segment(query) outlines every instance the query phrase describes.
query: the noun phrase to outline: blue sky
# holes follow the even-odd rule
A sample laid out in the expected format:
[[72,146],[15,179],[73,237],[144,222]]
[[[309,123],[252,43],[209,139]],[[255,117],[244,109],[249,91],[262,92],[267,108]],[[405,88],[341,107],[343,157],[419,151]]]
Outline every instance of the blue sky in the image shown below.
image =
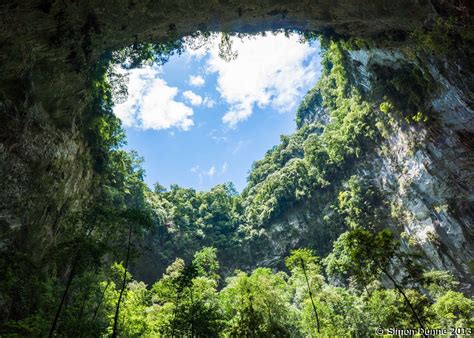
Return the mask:
[[218,57],[218,36],[211,37],[206,45],[198,49],[189,48],[181,56],[174,56],[163,66],[150,66],[128,71],[128,99],[114,108],[115,114],[121,119],[126,131],[128,142],[126,149],[135,149],[145,159],[144,168],[147,174],[145,181],[150,187],[157,182],[167,187],[174,183],[184,187],[192,187],[199,190],[208,190],[217,184],[232,181],[240,192],[245,187],[247,175],[254,161],[262,158],[267,150],[279,143],[280,135],[292,133],[295,129],[295,112],[305,93],[314,86],[320,75],[319,45],[301,43],[298,36],[293,35],[288,38],[282,34],[270,35],[241,39],[232,37],[232,49],[238,53],[237,59],[227,62]]

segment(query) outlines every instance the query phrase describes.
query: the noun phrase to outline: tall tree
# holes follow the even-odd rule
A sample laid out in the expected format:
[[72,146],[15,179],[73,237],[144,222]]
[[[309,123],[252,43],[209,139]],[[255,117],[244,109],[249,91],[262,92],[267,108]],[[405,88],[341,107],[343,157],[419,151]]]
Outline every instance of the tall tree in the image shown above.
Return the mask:
[[395,279],[390,272],[390,265],[398,250],[399,244],[394,238],[393,234],[388,230],[384,230],[377,233],[371,233],[370,231],[360,228],[342,234],[334,244],[334,250],[326,259],[328,273],[332,275],[336,273],[349,273],[356,278],[360,285],[367,285],[371,281],[377,278],[381,272],[391,281],[396,289],[404,298],[420,327],[424,328],[423,323],[410,300],[399,283]]
[[320,288],[320,282],[319,267],[317,263],[317,257],[313,255],[312,251],[308,249],[298,249],[292,251],[290,256],[286,258],[286,265],[291,272],[293,278],[303,275],[307,288],[307,292],[311,302],[313,311],[315,317],[317,332],[320,333],[321,325],[313,294],[315,289]]
[[123,279],[121,288],[115,311],[113,329],[112,336],[113,338],[117,337],[118,333],[118,321],[119,317],[120,305],[122,300],[123,294],[125,290],[127,278],[127,269],[130,256],[132,230],[132,228],[131,223],[129,226],[129,232],[127,250],[126,256],[124,264],[124,268]]
[[132,236],[134,228],[137,233],[147,226],[150,226],[152,223],[148,210],[144,207],[139,209],[129,209],[125,210],[122,214],[123,220],[123,224],[128,224],[128,239],[126,247],[126,253],[124,263],[124,270],[121,288],[115,311],[114,322],[113,328],[112,337],[117,337],[118,333],[118,322],[120,309],[120,305],[126,288],[127,276],[127,271],[131,254],[132,244]]

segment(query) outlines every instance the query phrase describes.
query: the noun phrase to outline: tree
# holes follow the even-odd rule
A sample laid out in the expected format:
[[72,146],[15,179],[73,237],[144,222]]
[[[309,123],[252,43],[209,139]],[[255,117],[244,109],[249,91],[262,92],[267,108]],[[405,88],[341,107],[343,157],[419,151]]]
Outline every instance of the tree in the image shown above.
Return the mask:
[[[352,289],[348,289],[327,284],[323,284],[320,290],[315,296],[315,301],[318,305],[318,312],[320,316],[321,330],[323,336],[363,336],[370,332],[369,325],[371,321],[364,308],[364,302],[361,296]],[[310,306],[306,306],[301,315],[301,325],[305,336],[319,336],[315,331],[314,322],[314,315]]]
[[122,283],[120,292],[116,307],[112,336],[113,338],[117,337],[118,333],[118,323],[120,308],[121,301],[126,288],[127,278],[127,271],[131,253],[132,247],[132,238],[133,230],[140,231],[143,227],[147,225],[151,225],[151,221],[150,216],[146,209],[126,209],[122,215],[124,224],[128,224],[128,243],[126,247],[126,253],[124,263],[124,270]]
[[167,270],[165,275],[152,287],[153,303],[160,307],[161,317],[166,319],[159,324],[158,330],[162,335],[179,336],[216,336],[221,327],[219,305],[217,299],[217,273],[218,265],[215,248],[205,248],[195,254],[195,258],[191,264],[186,265],[183,260],[177,259]]
[[459,283],[451,273],[447,271],[432,270],[422,273],[421,283],[426,289],[431,297],[437,299],[448,291],[456,289],[458,287]]
[[85,227],[81,227],[70,236],[75,236],[69,241],[65,241],[58,246],[58,256],[63,256],[69,267],[68,275],[64,289],[51,326],[49,332],[49,337],[53,337],[57,328],[62,311],[67,299],[74,280],[84,272],[91,268],[91,263],[97,267],[100,263],[99,261],[102,254],[104,253],[101,241],[93,238],[91,234],[98,224],[96,214],[94,220]]
[[370,329],[374,330],[378,327],[413,327],[418,324],[416,318],[414,317],[410,306],[415,310],[415,312],[427,322],[430,315],[428,310],[430,303],[425,295],[422,295],[414,289],[404,289],[404,293],[411,303],[409,305],[402,294],[396,289],[376,289],[365,296],[366,305],[365,310],[370,321]]
[[454,327],[459,328],[472,328],[474,324],[473,316],[474,308],[474,301],[468,298],[461,293],[450,290],[440,297],[438,299],[431,307],[431,309],[437,317],[432,324],[439,328],[450,328]]
[[227,282],[227,286],[221,291],[220,296],[222,306],[227,323],[226,334],[237,336],[290,336],[298,331],[295,318],[296,315],[290,304],[290,290],[285,280],[287,276],[281,272],[274,274],[267,268],[256,268],[251,275],[238,271],[235,276],[229,278]]
[[195,253],[194,258],[192,264],[195,268],[198,276],[205,277],[215,280],[219,278],[218,272],[219,268],[219,263],[217,259],[217,250],[212,247],[206,247]]
[[381,208],[379,207],[381,199],[377,190],[365,181],[356,176],[351,176],[346,183],[346,188],[338,193],[338,205],[337,209],[340,215],[344,217],[346,225],[350,228],[362,227],[366,229],[374,229],[376,224],[387,215],[380,215],[380,210],[386,210],[386,208]]
[[126,296],[123,301],[120,312],[120,326],[119,326],[121,335],[128,337],[135,337],[142,336],[149,331],[149,321],[147,317],[147,308],[149,305],[150,292],[148,291],[146,285],[142,282],[132,281],[127,283],[126,292]]
[[357,228],[341,235],[334,245],[333,252],[326,259],[327,268],[328,274],[333,275],[338,273],[349,274],[355,277],[359,285],[367,285],[371,281],[378,278],[381,272],[390,280],[406,301],[414,317],[422,329],[424,327],[423,323],[417,312],[401,286],[396,281],[389,271],[391,262],[397,252],[398,244],[393,235],[389,230],[384,230],[377,233],[372,233],[369,231],[361,228]]
[[290,256],[286,258],[286,265],[292,274],[292,278],[298,278],[300,274],[303,276],[305,281],[308,295],[310,299],[316,323],[318,335],[321,331],[321,327],[319,318],[314,299],[314,292],[321,287],[322,279],[319,273],[319,267],[317,263],[317,257],[313,255],[312,251],[308,249],[299,249],[292,251]]
[[123,294],[125,290],[127,279],[127,269],[130,256],[131,245],[132,227],[130,224],[129,228],[129,232],[127,250],[124,266],[123,280],[121,288],[117,302],[114,319],[113,329],[112,336],[113,338],[117,337],[118,333],[118,323],[120,306],[123,295]]

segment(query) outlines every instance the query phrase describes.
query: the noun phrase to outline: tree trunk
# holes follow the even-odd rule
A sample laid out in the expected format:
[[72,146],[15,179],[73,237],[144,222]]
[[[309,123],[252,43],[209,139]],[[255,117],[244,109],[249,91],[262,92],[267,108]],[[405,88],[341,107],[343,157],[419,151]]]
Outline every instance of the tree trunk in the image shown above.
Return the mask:
[[307,275],[306,268],[303,259],[301,259],[301,267],[302,267],[306,282],[308,289],[309,294],[313,309],[316,318],[317,330],[318,334],[320,334],[320,324],[318,315],[317,311],[313,298],[312,292],[310,287],[309,282]]
[[191,305],[191,338],[194,338],[194,303],[193,294],[193,290],[192,285],[190,289]]
[[85,324],[81,317],[83,317],[86,303],[89,298],[90,294],[91,286],[89,285],[86,290],[85,293],[82,304],[81,303],[81,308],[78,316],[78,320],[80,324],[80,328],[79,337],[83,337],[84,326]]
[[49,338],[53,337],[59,318],[70,288],[72,281],[75,276],[75,272],[79,257],[79,254],[77,254],[73,262],[70,273],[68,277],[66,287],[64,291],[58,308],[54,319],[48,336]]
[[406,295],[403,290],[387,271],[378,264],[379,267],[384,274],[391,280],[395,287],[402,295],[409,306],[412,312],[420,326],[424,331],[424,326],[422,322],[411,303]]
[[99,298],[99,302],[95,310],[93,315],[92,320],[93,322],[96,318],[98,313],[99,308],[100,308],[103,301],[105,297],[106,290],[107,290],[110,284],[110,280],[108,280],[106,285],[103,291],[100,300]]
[[129,229],[128,244],[126,258],[124,265],[124,274],[122,286],[116,308],[114,319],[114,324],[113,329],[112,338],[116,338],[118,335],[118,321],[119,315],[120,305],[126,285],[127,274],[127,270],[130,253],[131,243],[131,239],[132,229],[131,225],[129,225]]
[[[78,250],[76,255],[74,258],[70,274],[67,281],[66,288],[61,299],[61,301],[57,311],[52,325],[49,333],[48,337],[53,337],[61,312],[67,298],[70,286],[75,276],[75,271],[81,254],[82,246]],[[85,237],[87,240],[95,226],[97,217],[95,217],[93,225],[90,229],[86,230],[86,235]]]
[[172,332],[171,336],[174,337],[175,337],[176,327],[176,321],[177,313],[178,311],[181,298],[181,295],[182,291],[178,291],[176,296],[175,307],[173,311],[172,328]]
[[[249,303],[250,316],[250,320],[252,320],[253,317],[254,319],[253,299],[253,297],[251,293],[250,289],[247,289],[247,292]],[[255,335],[255,327],[254,323],[250,322],[250,328],[252,336],[253,338]]]
[[78,320],[81,321],[83,316],[86,303],[89,298],[90,292],[90,287],[89,285],[85,291],[85,295],[84,295],[80,310],[78,317]]

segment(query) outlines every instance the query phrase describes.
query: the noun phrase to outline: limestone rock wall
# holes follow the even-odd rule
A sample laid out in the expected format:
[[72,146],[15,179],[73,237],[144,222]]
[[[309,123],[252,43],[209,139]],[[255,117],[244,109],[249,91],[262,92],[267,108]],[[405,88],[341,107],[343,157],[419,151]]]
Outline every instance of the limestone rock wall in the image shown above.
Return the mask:
[[[381,143],[374,145],[375,151],[357,163],[354,173],[374,182],[382,194],[390,217],[384,226],[398,233],[405,251],[413,253],[421,253],[420,263],[427,268],[450,271],[461,280],[464,291],[473,293],[472,265],[474,261],[474,159],[473,151],[474,121],[472,83],[472,76],[467,76],[460,71],[467,65],[442,63],[434,57],[408,58],[402,50],[396,49],[364,49],[350,52],[349,56],[354,65],[352,74],[357,85],[367,93],[372,93],[378,76],[377,71],[379,65],[401,72],[402,64],[412,63],[415,68],[423,70],[437,85],[437,90],[427,99],[428,121],[418,123],[407,123],[400,117],[394,119],[390,136]],[[324,215],[332,213],[329,205],[316,209],[312,206],[317,202],[311,201],[303,208],[291,212],[268,226],[270,254],[256,264],[269,265],[286,255],[289,249],[303,245],[313,247],[323,255],[331,249],[322,244],[333,241],[343,230],[324,227]],[[337,200],[337,194],[325,200]]]
[[[409,32],[435,18],[467,10],[456,1],[401,0],[395,1],[344,0],[335,2],[331,0],[311,1],[248,0],[220,1],[215,0],[171,1],[120,0],[106,1],[5,0],[0,5],[0,249],[13,245],[36,256],[61,233],[61,221],[64,215],[79,207],[90,193],[89,189],[94,172],[91,166],[89,150],[84,134],[88,127],[86,116],[91,105],[90,82],[95,66],[104,53],[144,41],[159,41],[181,37],[199,30],[218,30],[236,32],[251,32],[283,28],[325,32],[329,34],[384,40],[388,43],[403,40]],[[436,123],[427,128],[402,129],[391,138],[386,146],[390,154],[379,153],[377,175],[381,189],[391,193],[394,202],[405,206],[408,220],[402,230],[419,241],[435,267],[446,267],[467,278],[466,262],[472,259],[473,211],[473,162],[472,81],[471,65],[427,58],[421,61],[426,63],[433,78],[444,88],[432,102]],[[393,66],[403,55],[388,49],[351,55],[362,65],[358,76],[361,84],[370,87],[371,63]],[[307,211],[289,215],[274,226],[275,238],[285,238],[287,228],[294,229],[303,238],[320,229],[310,225],[317,224],[315,215]],[[281,242],[272,255],[297,244]],[[412,142],[419,142],[422,147],[412,150]],[[468,13],[471,3],[466,1]]]

